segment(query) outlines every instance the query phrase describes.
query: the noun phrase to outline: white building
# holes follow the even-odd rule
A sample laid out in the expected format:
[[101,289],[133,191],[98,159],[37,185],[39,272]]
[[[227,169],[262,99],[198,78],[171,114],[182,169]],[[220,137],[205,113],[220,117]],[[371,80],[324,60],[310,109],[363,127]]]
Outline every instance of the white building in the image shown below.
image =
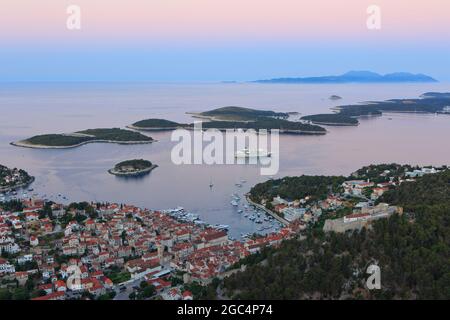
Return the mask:
[[282,204],[287,205],[288,205],[288,201],[285,200],[278,195],[277,197],[273,198],[273,202],[272,203],[274,206]]
[[423,168],[419,170],[415,170],[410,172],[406,172],[405,175],[410,178],[421,177],[427,174],[435,174],[439,172],[439,171],[432,167],[433,168]]
[[31,262],[33,260],[33,256],[32,254],[28,254],[17,258],[17,262],[20,264],[25,264],[27,262]]
[[291,222],[300,218],[303,217],[306,212],[306,210],[305,208],[301,208],[285,207],[281,212],[283,213],[284,217],[287,221]]
[[7,260],[0,258],[0,274],[3,273],[13,273],[15,272],[15,268],[14,265],[10,264]]

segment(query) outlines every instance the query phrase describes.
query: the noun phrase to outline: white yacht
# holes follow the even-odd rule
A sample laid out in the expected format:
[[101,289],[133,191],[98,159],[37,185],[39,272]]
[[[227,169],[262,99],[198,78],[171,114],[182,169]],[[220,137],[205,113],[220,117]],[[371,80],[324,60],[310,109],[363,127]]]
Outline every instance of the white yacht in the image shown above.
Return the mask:
[[245,149],[238,151],[235,153],[235,157],[238,158],[249,158],[270,157],[271,155],[271,153],[266,150],[262,149],[252,150],[247,149],[249,148],[245,148]]

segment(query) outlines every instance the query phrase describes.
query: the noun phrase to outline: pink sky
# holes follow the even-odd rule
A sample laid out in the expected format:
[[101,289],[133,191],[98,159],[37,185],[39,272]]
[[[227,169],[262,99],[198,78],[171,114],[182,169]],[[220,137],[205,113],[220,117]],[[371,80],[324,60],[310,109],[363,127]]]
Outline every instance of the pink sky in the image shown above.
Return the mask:
[[[110,0],[41,0],[37,1],[23,0],[2,1],[0,16],[0,39],[12,41],[70,39],[74,34],[65,29],[66,7],[71,4],[80,5],[82,12],[82,31],[75,35],[87,41],[99,39],[141,41],[161,40],[189,42],[206,41],[275,40],[300,41],[310,39],[335,41],[379,37],[397,41],[403,39],[415,39],[426,36],[435,40],[447,35],[450,28],[450,0],[322,0],[307,1],[299,0],[128,0],[124,1]],[[366,27],[367,7],[373,4],[380,5],[382,12],[382,30],[376,33],[368,31]]]

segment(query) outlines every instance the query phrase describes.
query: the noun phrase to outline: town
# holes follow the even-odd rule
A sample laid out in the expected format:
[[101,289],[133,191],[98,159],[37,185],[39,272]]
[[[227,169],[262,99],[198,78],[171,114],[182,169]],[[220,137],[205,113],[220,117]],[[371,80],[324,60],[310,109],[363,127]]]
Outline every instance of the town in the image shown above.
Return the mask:
[[[0,193],[9,192],[14,192],[14,189],[17,188],[24,187],[30,184],[34,181],[34,177],[31,177],[28,173],[23,170],[15,168],[11,169],[4,166],[0,165]],[[0,201],[5,200],[4,195],[0,196]]]
[[[405,166],[392,165],[396,170],[385,169],[378,172],[380,168],[376,166],[371,169],[377,172],[373,177],[374,181],[367,179],[346,180],[339,184],[336,191],[326,193],[326,196],[320,197],[306,196],[300,199],[293,199],[283,198],[279,194],[271,199],[262,197],[260,203],[252,203],[287,225],[295,221],[299,226],[300,230],[304,230],[310,226],[321,226],[324,231],[344,232],[352,230],[359,230],[365,227],[370,227],[370,223],[381,218],[386,218],[395,213],[403,214],[403,208],[379,202],[380,197],[386,192],[398,186],[404,182],[414,182],[416,178],[429,174],[435,174],[447,168],[436,169],[432,167],[416,168]],[[367,178],[367,173],[363,173],[364,178]],[[370,171],[370,167],[363,170]],[[353,174],[358,177],[358,172]],[[276,189],[280,188],[279,184]]]
[[299,199],[289,200],[277,195],[270,200],[264,199],[257,203],[248,196],[249,203],[261,209],[284,224],[282,228],[269,234],[248,236],[239,241],[229,237],[226,228],[200,223],[194,219],[185,219],[189,214],[182,208],[159,211],[140,208],[132,205],[105,203],[74,203],[65,205],[34,198],[0,202],[0,299],[64,300],[69,299],[116,299],[121,300],[138,299],[191,300],[196,296],[190,289],[195,285],[204,287],[217,279],[222,279],[246,267],[239,262],[244,258],[262,251],[266,247],[278,247],[282,241],[301,236],[302,231],[310,227],[319,227],[326,232],[344,232],[370,226],[371,221],[388,217],[394,213],[403,214],[403,209],[378,201],[384,193],[405,182],[413,182],[416,178],[429,174],[434,174],[446,169],[404,167],[392,164],[391,170],[380,166],[366,167],[351,175],[356,179],[350,180],[340,177],[329,177],[318,184],[333,182],[336,186],[325,188],[325,197],[317,197],[312,193]]
[[163,212],[144,209],[129,205],[82,203],[66,206],[38,199],[4,202],[0,212],[0,247],[2,255],[0,259],[0,292],[9,298],[43,300],[86,299],[136,299],[157,298],[169,300],[193,300],[193,295],[187,288],[190,283],[208,284],[216,277],[224,277],[231,266],[243,258],[268,246],[277,246],[284,240],[294,236],[298,231],[298,224],[292,224],[272,234],[247,239],[243,242],[230,240],[226,231],[204,224],[200,225],[176,219],[170,213],[183,209],[176,209]]

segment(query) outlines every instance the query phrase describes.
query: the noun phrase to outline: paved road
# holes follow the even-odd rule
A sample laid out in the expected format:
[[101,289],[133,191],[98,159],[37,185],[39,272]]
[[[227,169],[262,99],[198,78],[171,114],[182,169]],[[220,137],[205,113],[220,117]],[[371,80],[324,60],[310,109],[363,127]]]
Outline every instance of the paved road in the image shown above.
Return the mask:
[[129,295],[134,291],[133,287],[138,286],[138,288],[140,284],[143,280],[144,279],[139,279],[125,284],[122,286],[125,286],[126,290],[124,291],[120,291],[119,286],[115,286],[115,289],[116,295],[114,299],[115,300],[129,300]]

